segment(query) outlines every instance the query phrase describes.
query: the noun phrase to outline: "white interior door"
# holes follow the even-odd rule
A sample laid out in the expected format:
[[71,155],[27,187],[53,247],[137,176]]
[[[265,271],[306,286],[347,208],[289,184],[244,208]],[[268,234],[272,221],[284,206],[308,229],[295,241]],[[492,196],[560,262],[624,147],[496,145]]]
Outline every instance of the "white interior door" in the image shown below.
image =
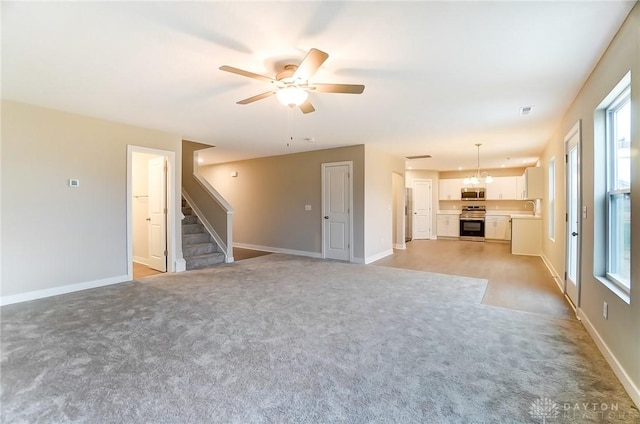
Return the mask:
[[323,258],[349,261],[351,257],[351,248],[350,244],[351,234],[351,194],[350,171],[351,165],[347,162],[337,164],[323,164]]
[[149,215],[148,219],[149,223],[149,266],[152,268],[165,273],[167,269],[167,242],[166,237],[167,217],[166,198],[166,162],[165,157],[160,157],[149,160],[148,167],[148,209]]
[[413,226],[413,230],[412,239],[429,239],[431,236],[431,205],[432,201],[431,196],[431,180],[413,180]]
[[579,182],[580,171],[579,150],[580,136],[579,124],[576,125],[565,138],[566,148],[566,207],[567,212],[566,219],[566,267],[565,292],[571,301],[576,307],[579,306],[579,266],[580,260],[579,256],[580,236],[580,209],[581,205],[580,192],[580,180]]

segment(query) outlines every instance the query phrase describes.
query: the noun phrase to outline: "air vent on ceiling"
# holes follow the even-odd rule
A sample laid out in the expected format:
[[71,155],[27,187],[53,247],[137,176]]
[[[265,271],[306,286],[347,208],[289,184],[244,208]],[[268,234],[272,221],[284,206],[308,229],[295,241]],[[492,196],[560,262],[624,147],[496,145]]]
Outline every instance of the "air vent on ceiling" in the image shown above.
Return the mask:
[[531,113],[532,109],[532,107],[530,106],[524,106],[526,107],[521,107],[519,113],[521,115],[527,115]]
[[432,156],[430,155],[420,155],[416,156],[407,156],[406,158],[411,160],[414,159],[432,158]]

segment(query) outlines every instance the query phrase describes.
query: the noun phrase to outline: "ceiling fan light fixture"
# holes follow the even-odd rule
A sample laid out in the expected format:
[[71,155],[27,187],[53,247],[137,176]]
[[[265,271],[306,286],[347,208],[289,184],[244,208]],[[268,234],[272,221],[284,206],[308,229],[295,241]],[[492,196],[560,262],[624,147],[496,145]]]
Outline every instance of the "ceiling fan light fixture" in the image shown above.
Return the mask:
[[301,105],[307,100],[308,96],[308,92],[302,88],[296,87],[287,87],[277,91],[276,96],[281,103],[286,106],[292,107],[296,107]]

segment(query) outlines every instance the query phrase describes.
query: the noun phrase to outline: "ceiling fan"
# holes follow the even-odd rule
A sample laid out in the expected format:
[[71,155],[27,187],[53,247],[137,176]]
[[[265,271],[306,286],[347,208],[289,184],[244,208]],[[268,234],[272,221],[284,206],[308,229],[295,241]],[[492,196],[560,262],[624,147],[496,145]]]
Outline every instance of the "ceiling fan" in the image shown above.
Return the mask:
[[285,65],[284,70],[276,75],[275,79],[269,77],[226,65],[219,67],[220,70],[252,78],[272,84],[272,90],[238,101],[237,104],[248,104],[268,97],[275,94],[280,102],[291,107],[299,107],[302,112],[306,114],[314,111],[315,109],[308,99],[309,92],[360,94],[364,91],[365,85],[341,84],[311,83],[309,80],[326,60],[330,55],[312,47],[299,65],[289,64]]

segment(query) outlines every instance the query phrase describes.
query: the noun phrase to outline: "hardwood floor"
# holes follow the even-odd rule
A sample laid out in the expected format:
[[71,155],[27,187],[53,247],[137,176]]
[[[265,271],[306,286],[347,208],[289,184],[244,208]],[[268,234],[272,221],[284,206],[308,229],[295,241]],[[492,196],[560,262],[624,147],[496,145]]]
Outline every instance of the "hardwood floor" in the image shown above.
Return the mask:
[[271,254],[271,252],[261,251],[249,249],[234,247],[233,249],[234,261],[237,261],[266,255]]
[[136,279],[142,278],[154,275],[161,274],[161,272],[153,269],[145,265],[135,262],[133,262],[133,278]]
[[482,303],[488,305],[530,312],[553,315],[564,318],[575,319],[575,313],[563,295],[540,257],[515,255],[510,254],[510,245],[506,243],[460,241],[455,240],[417,240],[407,243],[407,250],[395,250],[393,255],[375,262],[376,265],[458,275],[488,279],[488,285]]

